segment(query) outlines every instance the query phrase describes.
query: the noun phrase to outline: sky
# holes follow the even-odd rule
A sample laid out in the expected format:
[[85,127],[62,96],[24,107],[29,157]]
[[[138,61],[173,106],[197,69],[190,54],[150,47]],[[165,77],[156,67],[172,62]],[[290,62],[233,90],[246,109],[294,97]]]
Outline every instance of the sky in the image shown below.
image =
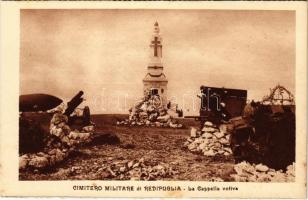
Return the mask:
[[82,105],[88,105],[93,113],[128,113],[128,109],[134,102],[142,97],[143,91],[143,85],[142,80],[146,74],[147,65],[150,60],[150,50],[149,46],[155,21],[159,22],[160,32],[162,36],[164,72],[168,79],[168,96],[171,101],[178,104],[183,110],[185,115],[198,114],[199,108],[199,100],[196,96],[201,85],[230,88],[244,89],[248,90],[248,99],[261,100],[263,96],[269,94],[269,90],[279,83],[294,93],[295,89],[295,13],[291,11],[197,10],[125,10],[120,9],[84,10],[25,10],[21,10],[20,67],[20,94],[43,93],[50,94],[67,101],[80,90],[84,91],[86,100]]

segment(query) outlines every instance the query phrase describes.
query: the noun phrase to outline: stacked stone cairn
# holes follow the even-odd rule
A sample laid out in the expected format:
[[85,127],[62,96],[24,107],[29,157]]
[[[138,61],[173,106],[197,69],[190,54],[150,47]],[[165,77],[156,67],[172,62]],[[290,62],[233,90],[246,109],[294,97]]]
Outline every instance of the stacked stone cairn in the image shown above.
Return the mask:
[[261,164],[251,164],[245,161],[239,163],[234,166],[234,171],[237,173],[229,175],[237,182],[294,182],[295,180],[295,163],[291,164],[292,165],[287,166],[286,170],[284,173],[282,170],[278,170],[272,169],[265,165]]
[[182,128],[183,126],[184,125],[178,123],[169,113],[168,115],[168,109],[163,106],[159,97],[160,96],[157,96],[153,95],[149,97],[145,97],[134,105],[129,111],[129,118],[123,121],[118,121],[116,125],[138,126],[164,127],[178,128]]
[[54,165],[62,161],[67,158],[72,151],[79,145],[90,142],[94,131],[94,125],[85,126],[80,130],[72,130],[68,125],[68,117],[62,113],[64,113],[63,105],[60,106],[48,112],[50,113],[54,113],[52,118],[50,122],[49,134],[47,140],[46,145],[42,151],[37,153],[29,153],[19,156],[19,169],[23,170],[26,169],[43,169]]
[[184,144],[190,151],[195,152],[201,153],[206,156],[212,156],[221,155],[228,156],[232,154],[232,151],[230,147],[230,133],[228,130],[228,126],[225,124],[220,125],[218,129],[212,122],[206,121],[203,126],[202,130],[196,130],[198,129],[192,127],[191,130],[191,134],[190,136]]

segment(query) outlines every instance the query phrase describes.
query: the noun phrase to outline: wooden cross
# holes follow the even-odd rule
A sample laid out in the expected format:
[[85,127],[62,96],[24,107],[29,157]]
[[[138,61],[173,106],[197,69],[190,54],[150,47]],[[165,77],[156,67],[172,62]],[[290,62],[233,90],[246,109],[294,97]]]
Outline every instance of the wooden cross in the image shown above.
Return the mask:
[[152,40],[152,44],[154,44],[154,56],[158,57],[157,56],[157,49],[160,44],[160,40],[159,42],[157,37],[156,36],[153,42]]

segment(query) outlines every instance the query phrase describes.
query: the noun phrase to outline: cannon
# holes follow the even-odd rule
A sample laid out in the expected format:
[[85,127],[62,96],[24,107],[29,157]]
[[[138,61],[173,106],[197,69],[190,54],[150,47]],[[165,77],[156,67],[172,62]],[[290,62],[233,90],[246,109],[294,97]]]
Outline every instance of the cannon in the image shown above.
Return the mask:
[[[56,107],[60,105],[63,101],[59,98],[51,95],[45,94],[29,94],[27,95],[21,95],[19,99],[19,109],[20,113],[19,122],[19,152],[22,153],[36,152],[43,148],[45,141],[48,136],[49,130],[49,124],[52,117],[51,113],[45,112]],[[82,96],[84,91],[80,91],[67,103],[67,107],[63,113],[68,117],[68,124],[75,129],[92,124],[91,123],[90,114],[90,110],[88,106],[85,106],[81,115],[77,115],[74,111],[78,109],[76,108],[85,100]]]
[[226,88],[222,87],[223,88],[204,86],[200,86],[200,93],[198,96],[201,102],[200,107],[199,116],[185,116],[185,118],[193,118],[196,120],[200,121],[201,129],[205,121],[211,121],[215,123],[215,124],[219,124],[223,121],[227,121],[233,117],[241,116],[247,100],[247,90],[237,89]]
[[[240,162],[244,160],[254,163],[263,163],[274,169],[284,169],[295,161],[295,107],[292,94],[289,98],[279,98],[279,105],[277,102],[277,95],[273,94],[274,92],[278,92],[280,96],[285,88],[283,87],[275,87],[275,90],[271,90],[271,94],[267,96],[260,102],[255,102],[253,101],[245,106],[242,116],[231,119],[230,121],[233,126],[231,133],[230,142],[231,147],[236,162]],[[288,90],[285,94],[291,94]]]
[[[45,112],[54,108],[60,105],[60,104],[64,101],[59,98],[52,95],[46,94],[29,94],[25,95],[20,95],[19,100],[19,111],[24,115],[30,116],[31,114],[24,114],[29,112],[35,115],[34,113],[37,112]],[[74,116],[74,112],[77,108],[84,100],[83,96],[84,92],[83,91],[79,91],[67,104],[67,108],[65,110],[63,114],[67,116],[69,120],[69,124],[80,123],[81,120],[83,122],[81,123],[85,126],[90,124],[90,110],[88,106],[85,106],[83,110],[83,115],[79,116],[75,114]]]

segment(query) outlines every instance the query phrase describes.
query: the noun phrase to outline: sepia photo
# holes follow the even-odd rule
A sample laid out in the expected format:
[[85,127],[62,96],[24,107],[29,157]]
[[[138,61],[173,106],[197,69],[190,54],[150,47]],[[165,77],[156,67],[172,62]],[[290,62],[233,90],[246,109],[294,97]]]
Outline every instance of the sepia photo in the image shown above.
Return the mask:
[[[302,195],[303,167],[304,146],[299,146],[306,136],[305,125],[300,125],[307,119],[299,111],[306,108],[305,104],[298,104],[300,98],[302,102],[306,85],[298,86],[299,81],[298,70],[306,70],[298,61],[297,9],[215,9],[197,8],[190,9],[154,8],[68,8],[33,8],[29,7],[19,8],[18,77],[15,105],[19,112],[16,117],[17,131],[15,178],[18,184],[65,183],[74,196],[84,191],[98,191],[89,196],[109,196],[115,192],[132,193],[126,196],[152,196],[157,192],[169,197],[194,196],[219,196],[219,192],[240,197],[242,183],[262,184],[261,190],[278,184],[302,184],[296,194]],[[254,197],[253,193],[247,191],[247,197]]]

